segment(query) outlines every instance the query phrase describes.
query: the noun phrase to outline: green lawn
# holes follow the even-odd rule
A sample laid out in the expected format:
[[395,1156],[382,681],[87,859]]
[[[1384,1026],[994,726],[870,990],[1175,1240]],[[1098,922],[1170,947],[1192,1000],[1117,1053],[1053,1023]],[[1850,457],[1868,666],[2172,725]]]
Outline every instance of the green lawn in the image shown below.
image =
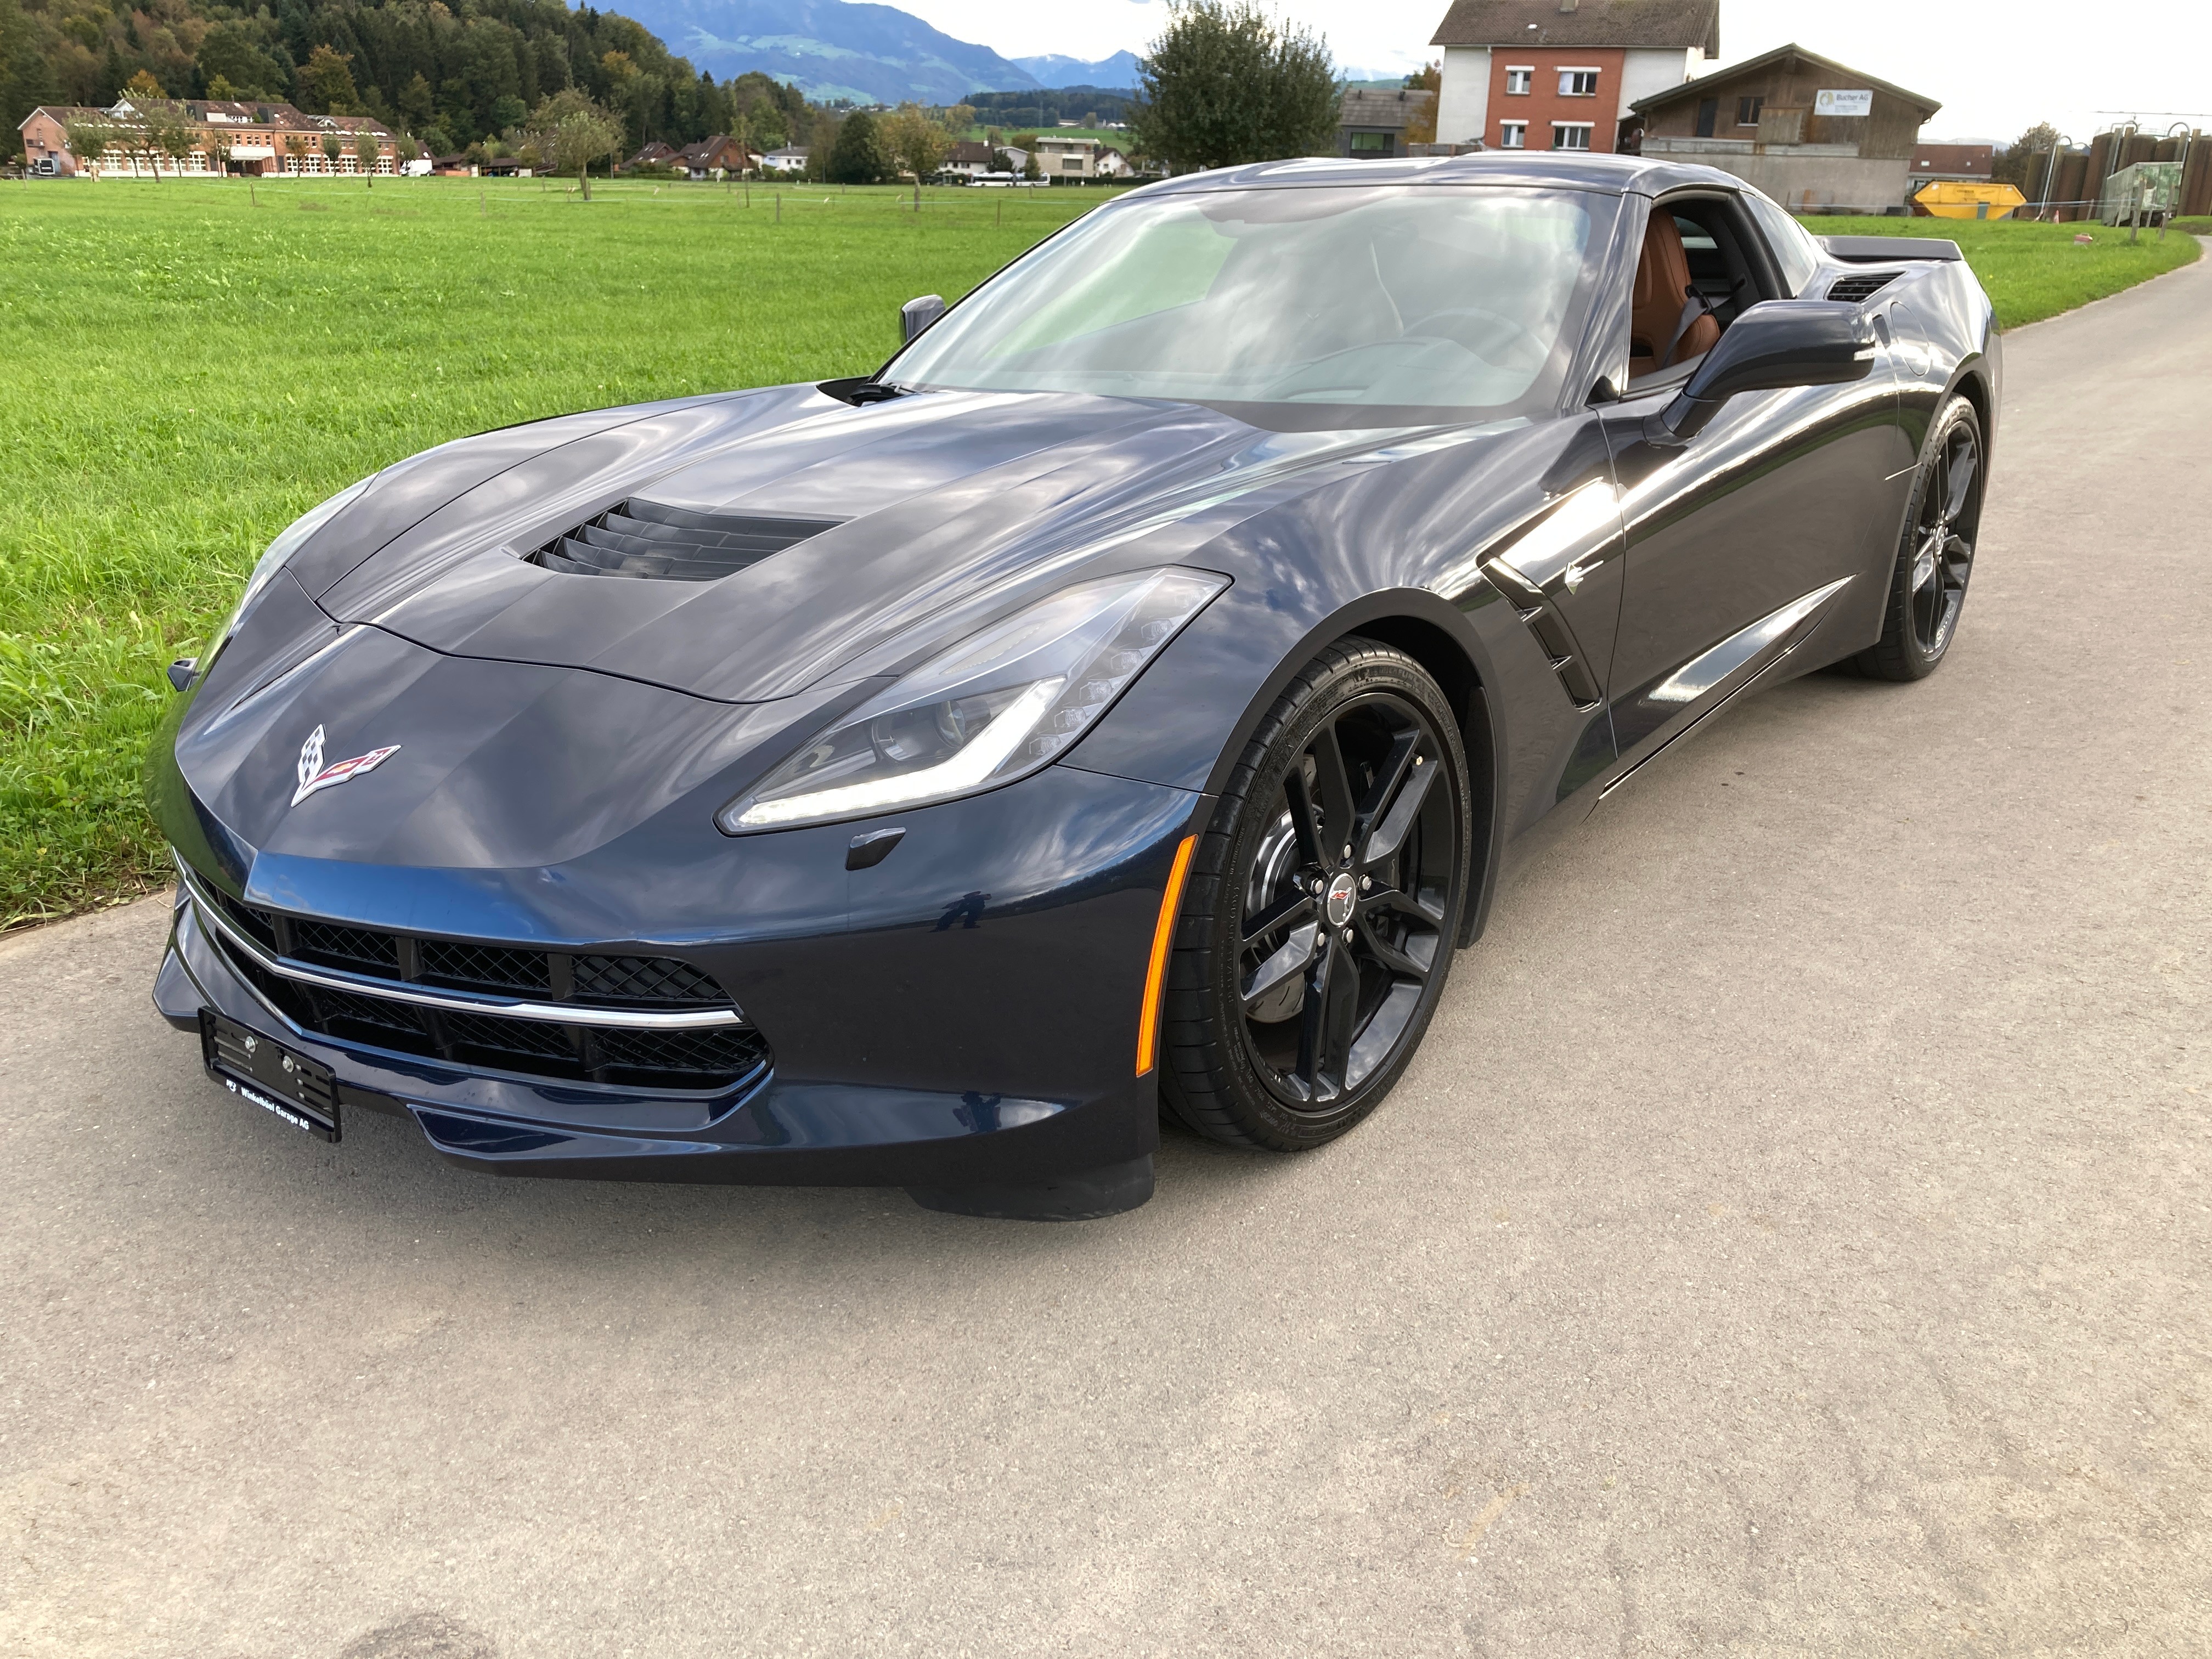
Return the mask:
[[[1814,234],[1916,235],[1954,239],[1991,297],[2001,328],[2020,327],[2112,294],[2199,257],[2200,248],[2193,238],[2171,230],[2162,244],[2150,230],[2130,246],[2127,229],[2108,229],[2094,222],[2066,224],[1936,218],[1810,217],[1801,222]],[[2082,234],[2094,239],[2090,246],[2078,246],[2074,239]]]
[[1109,198],[1105,191],[926,191],[919,214],[909,192],[788,189],[732,190],[706,185],[597,184],[587,206],[558,184],[422,180],[356,183],[38,181],[0,188],[0,429],[6,433],[5,489],[0,489],[0,928],[138,892],[163,878],[163,858],[138,805],[139,757],[168,690],[161,669],[217,626],[260,548],[296,514],[372,470],[452,437],[555,413],[698,392],[866,372],[893,349],[898,304],[921,292],[957,295],[1047,232]]
[[[377,467],[447,438],[556,412],[696,392],[862,372],[889,355],[900,301],[924,291],[955,296],[1042,235],[1109,198],[1106,191],[926,191],[917,214],[909,191],[783,188],[738,189],[672,184],[599,184],[587,206],[559,183],[359,182],[38,181],[0,187],[0,423],[6,432],[6,487],[0,489],[0,929],[82,908],[161,881],[164,866],[138,804],[139,757],[168,693],[161,665],[199,648],[264,544],[297,513]],[[2095,231],[2096,246],[2074,247],[2075,228],[1960,222],[1820,219],[1813,229],[1956,235],[2012,325],[2107,294],[2197,253],[2194,240]]]

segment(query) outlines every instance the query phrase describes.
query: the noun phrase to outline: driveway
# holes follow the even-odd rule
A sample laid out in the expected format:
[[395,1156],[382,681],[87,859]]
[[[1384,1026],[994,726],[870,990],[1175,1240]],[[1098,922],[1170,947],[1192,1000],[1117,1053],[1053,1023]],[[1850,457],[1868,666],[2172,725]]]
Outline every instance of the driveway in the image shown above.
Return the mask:
[[1962,636],[1934,679],[1904,688],[1816,675],[1741,706],[1516,878],[1455,976],[1424,1053],[1382,1113],[1335,1147],[1284,1161],[1170,1139],[1149,1207],[1085,1226],[999,1224],[921,1212],[896,1194],[507,1182],[444,1168],[409,1125],[358,1114],[329,1148],[222,1094],[147,1002],[167,908],[152,900],[0,947],[0,1653],[123,1656],[1012,1655],[2175,1654],[2212,1638],[2212,1361],[2209,1361],[2212,600],[2212,260],[2011,338],[1994,491]]

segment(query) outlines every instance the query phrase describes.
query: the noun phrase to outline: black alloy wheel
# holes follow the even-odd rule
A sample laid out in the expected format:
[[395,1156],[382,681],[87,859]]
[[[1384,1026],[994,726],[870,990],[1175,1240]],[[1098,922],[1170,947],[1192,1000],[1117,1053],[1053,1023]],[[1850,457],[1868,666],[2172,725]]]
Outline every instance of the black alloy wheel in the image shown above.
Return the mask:
[[1292,683],[1253,738],[1196,854],[1169,980],[1161,1090],[1170,1109],[1196,1132],[1232,1144],[1291,1151],[1319,1145],[1350,1129],[1389,1092],[1426,1028],[1449,968],[1464,896],[1469,852],[1467,767],[1453,709],[1435,683],[1412,657],[1373,641],[1353,638],[1329,649]]
[[1862,672],[1875,678],[1905,682],[1923,678],[1940,663],[1955,635],[1975,553],[1984,485],[1983,435],[1973,404],[1961,397],[1945,408],[1932,434],[1915,483],[1881,639],[1856,659]]

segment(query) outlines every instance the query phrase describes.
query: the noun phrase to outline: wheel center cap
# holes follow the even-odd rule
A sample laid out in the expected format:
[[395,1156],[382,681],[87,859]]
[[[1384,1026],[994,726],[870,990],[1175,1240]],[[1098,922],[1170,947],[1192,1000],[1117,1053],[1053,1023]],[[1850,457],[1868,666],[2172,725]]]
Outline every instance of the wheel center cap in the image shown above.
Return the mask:
[[1354,878],[1348,872],[1340,872],[1330,882],[1326,891],[1324,904],[1327,921],[1331,928],[1341,928],[1350,921],[1355,908],[1357,890]]

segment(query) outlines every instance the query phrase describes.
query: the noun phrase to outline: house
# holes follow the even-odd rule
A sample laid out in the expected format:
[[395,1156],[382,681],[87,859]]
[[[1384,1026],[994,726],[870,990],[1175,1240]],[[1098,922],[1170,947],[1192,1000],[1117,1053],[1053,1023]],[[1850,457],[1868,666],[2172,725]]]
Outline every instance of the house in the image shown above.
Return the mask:
[[[287,102],[126,98],[106,108],[39,106],[20,125],[27,161],[33,172],[66,175],[88,167],[94,172],[137,173],[158,168],[162,174],[208,177],[223,174],[357,174],[368,170],[388,175],[397,172],[396,138],[382,124],[367,116],[308,115]],[[186,131],[191,148],[181,157],[149,152],[127,142],[129,135],[144,131],[150,115],[172,118]],[[71,122],[100,121],[117,133],[100,158],[71,155],[65,130]],[[372,169],[364,169],[355,152],[358,139],[365,132],[375,140],[378,158]],[[323,151],[325,137],[337,137],[342,149],[334,165]]]
[[623,171],[632,171],[646,167],[665,167],[673,165],[678,153],[675,148],[662,141],[650,141],[623,164]]
[[688,144],[674,153],[665,164],[682,169],[692,181],[703,180],[718,174],[740,174],[761,165],[759,155],[727,135],[717,135]]
[[763,171],[792,174],[802,173],[807,169],[810,147],[802,145],[787,145],[769,152],[763,157]]
[[1133,175],[1136,170],[1123,153],[1112,146],[1102,144],[1097,151],[1095,165],[1096,176],[1103,178],[1126,178]]
[[1454,0],[1431,42],[1441,51],[1436,141],[1464,147],[1480,140],[1490,149],[1633,150],[1637,137],[1636,100],[1691,80],[1719,52],[1719,0]]
[[941,173],[971,180],[993,169],[994,153],[990,146],[981,142],[962,140],[951,146],[939,168]]
[[1340,105],[1336,155],[1361,160],[1407,155],[1407,130],[1431,128],[1438,94],[1426,89],[1355,90],[1346,90]]
[[1644,153],[1722,168],[1745,179],[1793,210],[1832,209],[1878,213],[1903,211],[1917,134],[1942,106],[1938,101],[1856,70],[1792,43],[1697,81],[1640,99],[1634,106],[1644,120]]
[[1994,146],[1987,144],[1920,144],[1912,150],[1908,174],[1915,187],[1929,180],[1989,183],[1994,175]]
[[1085,179],[1099,176],[1097,160],[1101,142],[1090,138],[1063,137],[1042,133],[1035,141],[1033,153],[1038,167],[1048,180]]

